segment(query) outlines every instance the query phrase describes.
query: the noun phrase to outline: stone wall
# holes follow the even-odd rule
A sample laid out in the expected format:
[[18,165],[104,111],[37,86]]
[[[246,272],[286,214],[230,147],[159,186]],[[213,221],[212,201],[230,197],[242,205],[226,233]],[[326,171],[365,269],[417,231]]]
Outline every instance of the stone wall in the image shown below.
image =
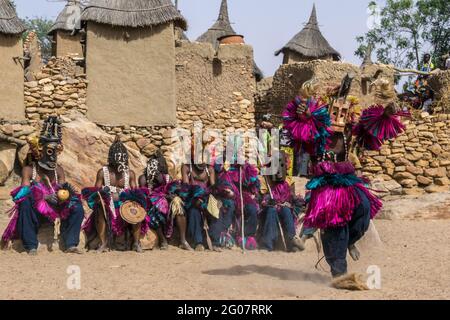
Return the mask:
[[428,116],[425,112],[420,119],[414,119],[406,122],[406,131],[395,140],[386,142],[380,151],[365,151],[361,159],[365,176],[374,179],[374,189],[391,193],[404,194],[418,194],[426,192],[431,193],[445,191],[449,191],[450,163],[450,115],[442,114],[435,116]]
[[[178,43],[176,52],[177,110],[176,114],[177,122],[174,126],[140,126],[124,125],[118,126],[96,125],[87,119],[88,103],[86,98],[89,82],[82,68],[77,67],[71,56],[60,58],[52,58],[47,65],[34,75],[35,80],[24,82],[26,113],[26,119],[22,121],[4,121],[0,123],[0,132],[7,138],[12,140],[0,149],[0,162],[3,154],[8,159],[18,151],[17,161],[23,165],[28,149],[26,144],[27,138],[38,133],[41,121],[51,114],[61,115],[64,125],[64,140],[65,150],[61,158],[61,164],[68,170],[67,177],[78,187],[92,183],[98,167],[105,164],[107,150],[115,135],[119,135],[136,161],[132,161],[132,168],[140,173],[145,165],[145,158],[154,153],[156,149],[161,149],[169,161],[169,166],[173,174],[179,174],[174,153],[177,146],[176,141],[172,141],[172,129],[177,126],[190,130],[196,121],[202,121],[204,127],[224,130],[228,128],[241,129],[251,129],[255,128],[254,113],[254,104],[255,80],[252,73],[253,63],[253,52],[251,47],[240,45],[221,46],[216,53],[210,44],[192,44],[183,41]],[[0,163],[0,184],[11,174],[13,167],[5,158],[4,166]]]
[[266,88],[258,92],[256,100],[259,102],[256,107],[257,118],[259,119],[261,114],[268,113],[276,115],[280,115],[287,103],[297,96],[303,83],[314,77],[318,82],[319,94],[324,95],[327,87],[339,85],[344,76],[348,73],[353,73],[355,76],[350,94],[356,96],[360,99],[361,106],[365,107],[375,103],[386,103],[392,100],[376,95],[376,88],[377,80],[386,79],[389,83],[389,89],[393,91],[394,78],[394,74],[393,70],[386,66],[377,64],[369,65],[363,68],[347,63],[319,60],[289,64],[282,65],[276,72],[273,78],[272,88],[269,90]]
[[71,58],[67,57],[62,59],[53,58],[40,72],[35,74],[35,81],[25,82],[24,87],[26,114],[30,124],[34,124],[45,118],[50,114],[55,114],[63,116],[69,113],[73,108],[84,114],[87,112],[86,99],[87,80],[85,74],[81,73],[81,70],[77,68]]

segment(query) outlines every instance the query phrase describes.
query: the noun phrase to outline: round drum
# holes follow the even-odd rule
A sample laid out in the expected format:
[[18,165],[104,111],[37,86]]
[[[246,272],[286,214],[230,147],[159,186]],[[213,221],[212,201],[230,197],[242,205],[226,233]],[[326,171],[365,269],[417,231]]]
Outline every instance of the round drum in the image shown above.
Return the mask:
[[124,220],[128,223],[134,225],[144,221],[145,218],[147,214],[145,210],[139,203],[132,201],[126,201],[121,205],[120,210],[120,214],[123,220]]

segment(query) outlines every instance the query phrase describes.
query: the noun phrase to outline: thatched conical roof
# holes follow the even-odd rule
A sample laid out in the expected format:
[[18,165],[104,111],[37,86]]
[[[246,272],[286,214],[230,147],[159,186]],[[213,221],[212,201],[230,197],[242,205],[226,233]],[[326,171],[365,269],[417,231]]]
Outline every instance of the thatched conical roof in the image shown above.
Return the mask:
[[[236,33],[232,27],[230,21],[229,16],[228,5],[227,0],[222,0],[218,18],[214,25],[210,28],[195,41],[202,42],[211,43],[216,50],[219,46],[218,38],[229,35],[236,35]],[[257,81],[260,81],[264,76],[262,72],[255,62],[253,64],[253,73]]]
[[18,17],[14,8],[9,0],[0,0],[0,33],[2,34],[15,35],[23,33],[26,29],[26,28],[22,21]]
[[274,54],[278,56],[281,53],[290,50],[295,52],[307,58],[318,59],[327,56],[332,56],[334,60],[340,60],[341,54],[332,48],[319,29],[315,5],[314,4],[309,21],[303,29],[296,35],[281,49]]
[[187,26],[187,22],[175,7],[171,0],[91,0],[83,10],[81,20],[84,21],[90,21],[114,26],[131,27],[151,27],[172,22],[186,31]]
[[222,1],[218,18],[214,25],[210,28],[196,40],[199,42],[205,42],[213,44],[213,46],[216,50],[218,48],[219,44],[218,38],[229,35],[234,35],[237,33],[233,29],[229,20],[228,5],[227,0],[222,0]]
[[51,28],[48,34],[53,34],[56,30],[68,31],[72,31],[80,28],[80,20],[82,9],[82,7],[79,0],[68,0],[66,5],[62,11],[61,11],[52,27]]

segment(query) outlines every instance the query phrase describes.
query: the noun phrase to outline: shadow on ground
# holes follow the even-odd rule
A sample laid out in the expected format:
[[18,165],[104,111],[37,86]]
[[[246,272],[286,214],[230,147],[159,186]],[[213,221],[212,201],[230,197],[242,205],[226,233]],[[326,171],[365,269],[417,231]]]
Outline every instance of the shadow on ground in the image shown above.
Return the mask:
[[328,276],[316,273],[311,273],[298,270],[285,269],[269,266],[248,265],[246,266],[235,266],[230,268],[222,269],[218,269],[203,271],[204,274],[218,276],[216,275],[231,276],[243,276],[253,274],[258,274],[270,276],[281,280],[298,281],[307,281],[315,283],[328,283],[330,280]]

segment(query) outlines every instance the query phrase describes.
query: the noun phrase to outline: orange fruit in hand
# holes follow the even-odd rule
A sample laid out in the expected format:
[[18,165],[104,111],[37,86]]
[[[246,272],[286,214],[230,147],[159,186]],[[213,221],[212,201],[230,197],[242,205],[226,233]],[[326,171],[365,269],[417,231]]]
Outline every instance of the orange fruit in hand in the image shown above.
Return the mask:
[[62,202],[63,202],[69,199],[70,195],[69,191],[64,189],[62,189],[57,192],[58,199]]

